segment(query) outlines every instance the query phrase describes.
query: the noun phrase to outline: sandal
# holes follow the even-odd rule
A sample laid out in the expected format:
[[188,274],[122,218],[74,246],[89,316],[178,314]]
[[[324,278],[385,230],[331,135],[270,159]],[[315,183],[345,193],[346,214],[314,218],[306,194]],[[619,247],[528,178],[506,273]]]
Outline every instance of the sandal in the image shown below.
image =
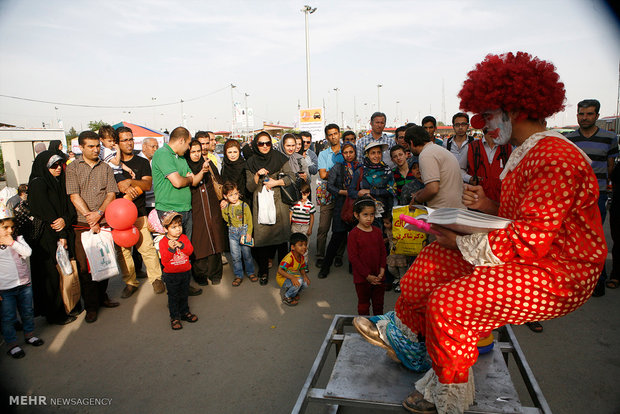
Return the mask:
[[253,275],[248,275],[248,279],[249,278],[251,282],[256,282],[258,281],[258,277],[256,275],[252,274]]
[[44,344],[44,341],[41,339],[35,336],[33,336],[26,339],[26,343],[28,344],[36,347],[41,346]]
[[238,277],[236,277],[232,282],[232,286],[237,287],[242,283],[242,279]]
[[620,287],[620,280],[611,278],[613,279],[609,279],[606,283],[606,287],[610,289],[615,289],[619,287]]
[[174,330],[179,330],[183,328],[183,327],[180,320],[178,319],[172,319],[171,322],[171,328]]
[[13,346],[8,352],[7,350],[7,355],[11,356],[12,358],[19,359],[24,357],[25,356],[25,352],[18,346]]
[[525,323],[528,328],[532,331],[536,333],[541,333],[543,330],[543,326],[539,323],[541,322],[534,321],[536,322],[527,322]]
[[293,298],[291,298],[284,296],[284,299],[283,297],[282,302],[288,306],[296,306],[298,303],[298,301]]
[[190,312],[187,312],[186,314],[181,317],[181,320],[191,323],[197,322],[198,321],[198,317]]

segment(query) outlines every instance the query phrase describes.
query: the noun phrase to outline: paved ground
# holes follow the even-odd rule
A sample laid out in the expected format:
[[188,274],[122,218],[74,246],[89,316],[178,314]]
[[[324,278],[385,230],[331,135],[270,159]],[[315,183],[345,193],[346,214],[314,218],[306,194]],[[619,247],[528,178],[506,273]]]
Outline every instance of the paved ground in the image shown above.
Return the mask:
[[[9,403],[8,395],[46,396],[48,405],[11,407],[17,413],[144,413],[184,412],[219,413],[288,413],[293,406],[334,315],[356,313],[356,297],[350,275],[346,271],[346,266],[336,270],[325,280],[316,279],[316,269],[311,269],[312,283],[297,307],[292,308],[282,305],[274,277],[266,288],[245,280],[239,288],[231,287],[232,269],[227,264],[222,285],[206,287],[204,295],[190,298],[190,307],[201,319],[195,324],[185,324],[181,331],[173,332],[169,326],[165,295],[155,295],[150,286],[144,284],[132,298],[121,300],[121,307],[114,309],[103,309],[96,324],[85,324],[83,313],[77,321],[64,327],[50,326],[37,319],[37,332],[47,343],[41,348],[26,347],[27,357],[16,361],[0,353],[0,375],[3,391],[1,407]],[[569,316],[544,323],[545,333],[535,335],[525,327],[514,327],[520,343],[554,413],[620,413],[620,397],[617,386],[620,374],[620,290],[608,290],[606,296],[592,299],[583,307]],[[51,397],[112,399],[106,406],[51,405]],[[117,300],[123,287],[119,278],[114,278],[108,291]],[[397,297],[393,291],[386,294],[386,310],[391,309]],[[309,412],[322,412],[314,406]],[[361,410],[346,410],[349,414]]]

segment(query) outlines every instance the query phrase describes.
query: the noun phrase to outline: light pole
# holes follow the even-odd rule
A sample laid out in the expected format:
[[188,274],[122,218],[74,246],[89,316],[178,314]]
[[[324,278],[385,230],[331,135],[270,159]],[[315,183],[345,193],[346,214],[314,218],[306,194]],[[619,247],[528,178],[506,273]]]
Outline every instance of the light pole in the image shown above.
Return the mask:
[[237,86],[231,83],[230,85],[231,89],[231,99],[232,109],[231,128],[231,137],[234,137],[235,117],[235,109],[234,102],[233,89]]
[[380,103],[380,88],[384,85],[380,84],[377,84],[377,92],[378,96],[377,107],[377,111],[379,111],[381,110]]
[[396,101],[396,112],[395,123],[397,127],[399,123],[399,105],[400,101]]
[[244,94],[245,98],[245,112],[246,124],[246,128],[245,141],[248,141],[249,139],[248,134],[249,136],[249,129],[248,112],[248,108],[247,99],[250,95],[247,93]]
[[336,93],[336,123],[338,123],[338,115],[340,114],[339,109],[339,88],[333,88],[333,89]]
[[304,8],[300,10],[305,14],[305,31],[306,53],[306,64],[307,86],[307,108],[310,108],[311,104],[310,79],[310,67],[309,44],[309,39],[308,18],[309,14],[313,13],[318,9],[304,4]]

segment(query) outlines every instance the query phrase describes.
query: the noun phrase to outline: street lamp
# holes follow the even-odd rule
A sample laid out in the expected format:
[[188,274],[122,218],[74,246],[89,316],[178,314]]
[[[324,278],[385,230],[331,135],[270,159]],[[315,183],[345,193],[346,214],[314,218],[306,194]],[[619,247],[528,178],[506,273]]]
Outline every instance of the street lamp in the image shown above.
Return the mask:
[[310,108],[311,104],[310,81],[310,68],[309,45],[309,40],[308,19],[308,15],[313,13],[318,9],[312,7],[308,5],[304,5],[304,8],[300,10],[305,14],[305,30],[306,52],[306,64],[307,86],[307,108]]
[[[339,109],[339,88],[333,88],[333,89],[336,93],[336,123],[338,123],[338,115],[340,114]],[[341,126],[342,128],[342,125]]]
[[249,139],[249,129],[248,112],[248,108],[247,99],[250,95],[247,93],[245,93],[245,110],[246,126],[246,130],[245,141],[248,141]]
[[377,107],[377,111],[380,111],[380,88],[384,85],[380,84],[377,84],[377,92],[378,96]]
[[235,109],[234,102],[233,89],[237,86],[231,83],[230,85],[231,89],[231,97],[232,109],[231,128],[231,137],[234,137],[235,116]]
[[398,125],[399,123],[399,105],[400,101],[396,101],[396,111],[395,124]]

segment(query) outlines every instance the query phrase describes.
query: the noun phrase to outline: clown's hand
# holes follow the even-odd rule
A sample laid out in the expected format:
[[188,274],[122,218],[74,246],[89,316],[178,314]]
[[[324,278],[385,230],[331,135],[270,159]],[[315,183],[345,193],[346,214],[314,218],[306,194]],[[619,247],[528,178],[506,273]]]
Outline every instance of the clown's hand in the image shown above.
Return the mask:
[[487,214],[497,215],[499,207],[498,203],[488,198],[485,194],[482,186],[475,186],[467,184],[464,184],[462,201],[467,208],[480,211]]

